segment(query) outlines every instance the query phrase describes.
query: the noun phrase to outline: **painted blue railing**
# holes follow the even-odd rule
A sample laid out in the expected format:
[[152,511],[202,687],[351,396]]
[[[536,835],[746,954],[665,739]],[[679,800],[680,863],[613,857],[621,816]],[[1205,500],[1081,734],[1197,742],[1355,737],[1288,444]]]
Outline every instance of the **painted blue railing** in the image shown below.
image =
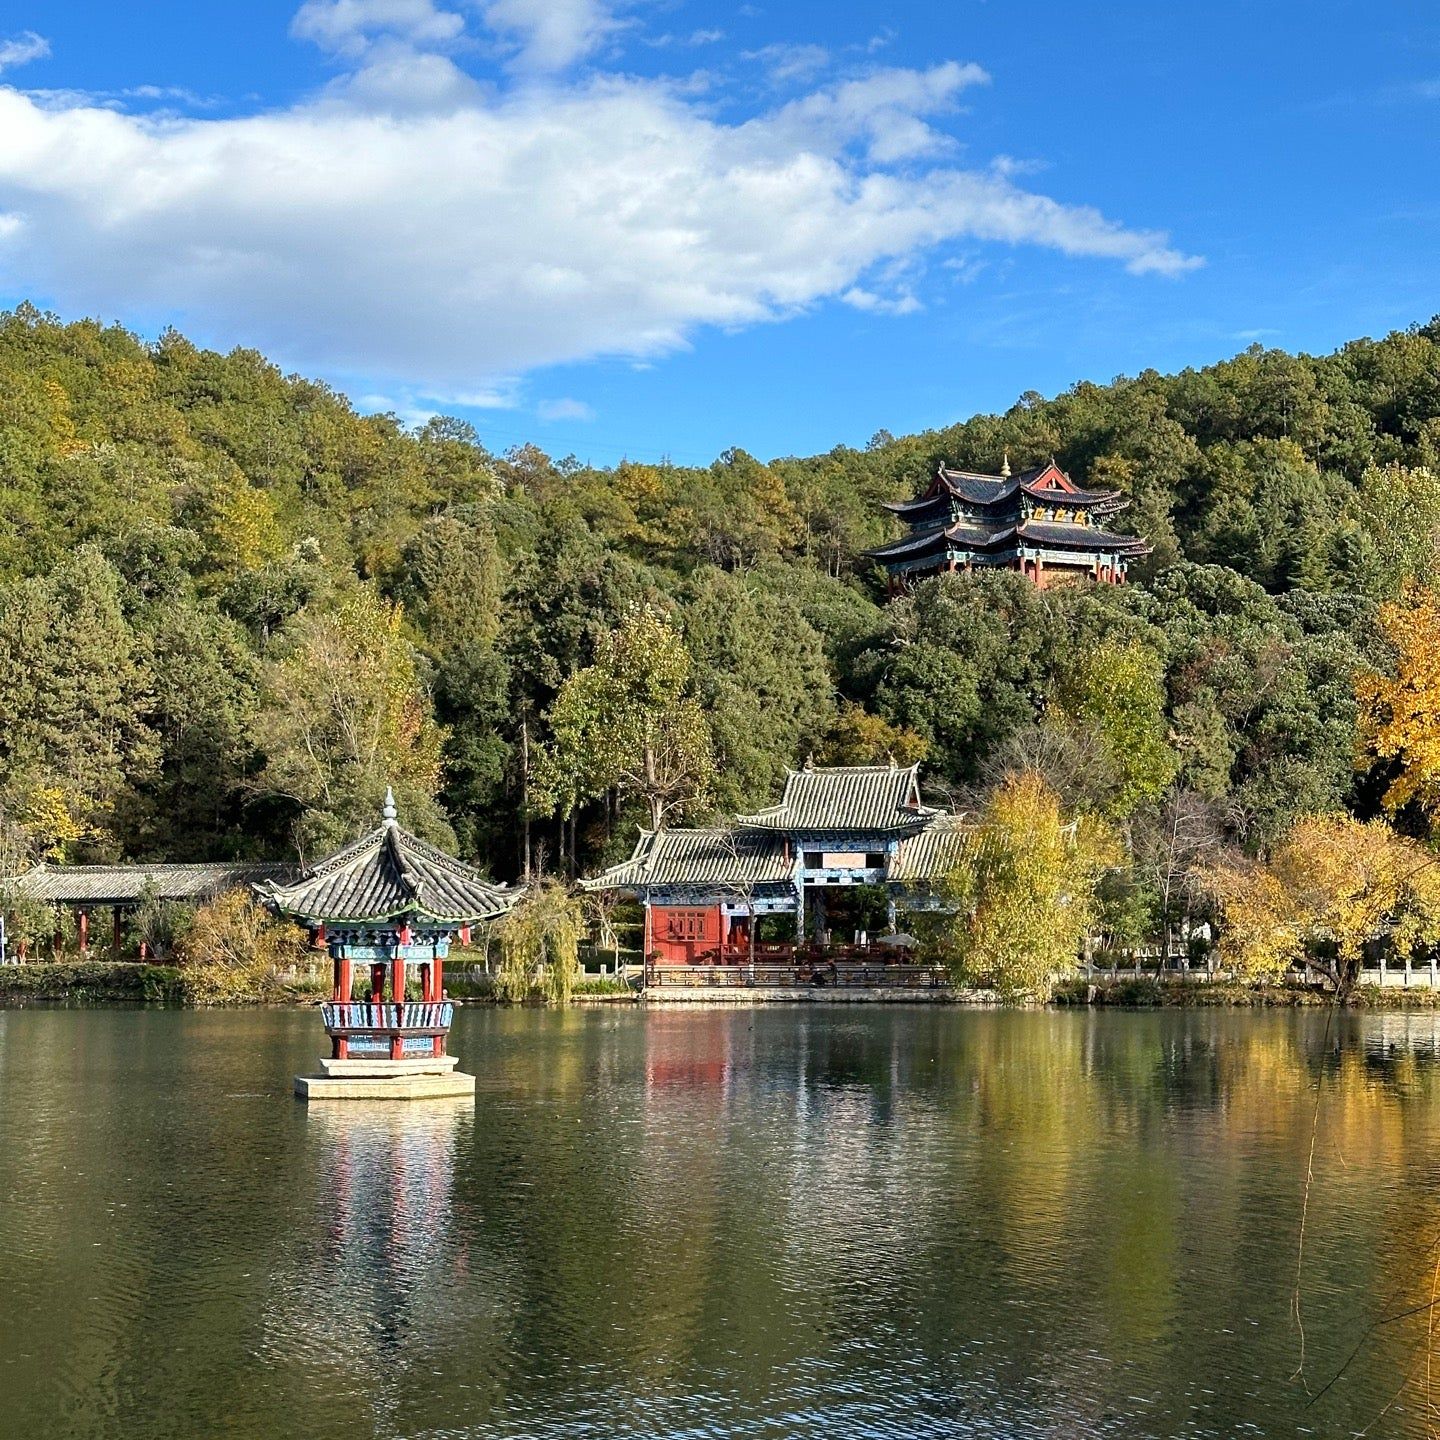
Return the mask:
[[[337,1041],[345,1040],[345,1052],[353,1058],[392,1057],[397,1040],[401,1057],[443,1055],[443,1040],[451,1028],[454,1005],[449,1001],[412,1003],[328,1002],[322,1005],[322,1018],[327,1034]],[[437,1051],[436,1040],[442,1042]]]
[[339,1030],[362,1030],[390,1032],[423,1030],[444,1032],[450,1028],[453,1017],[453,1002],[408,1002],[404,1004],[360,1002],[327,1002],[322,1005],[322,1017],[328,1034]]

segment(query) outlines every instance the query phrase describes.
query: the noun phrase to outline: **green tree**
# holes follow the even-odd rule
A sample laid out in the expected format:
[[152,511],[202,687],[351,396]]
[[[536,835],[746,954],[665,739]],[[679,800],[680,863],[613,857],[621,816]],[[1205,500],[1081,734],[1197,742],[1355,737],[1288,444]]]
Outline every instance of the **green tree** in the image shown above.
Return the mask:
[[1158,797],[1169,784],[1176,770],[1176,757],[1167,742],[1164,712],[1163,667],[1158,657],[1140,645],[1108,641],[1075,655],[1062,672],[1059,690],[1060,711],[1068,721],[1097,735],[1117,784],[1106,808],[1114,818],[1129,815],[1139,806]]
[[14,582],[0,591],[0,715],[0,802],[12,818],[32,831],[45,852],[74,858],[85,847],[114,853],[113,815],[129,784],[152,775],[158,753],[155,734],[146,720],[153,699],[144,650],[122,611],[123,583],[114,568],[94,549],[83,548],[48,577]]
[[582,927],[582,908],[561,884],[552,880],[535,883],[507,914],[494,924],[493,933],[502,955],[496,979],[496,992],[500,999],[515,1003],[539,994],[556,1006],[567,1005],[579,974],[578,945]]
[[712,783],[714,762],[706,715],[690,691],[693,663],[677,630],[652,607],[635,608],[601,643],[594,663],[565,680],[546,718],[552,739],[534,789],[550,809],[569,815],[581,801],[613,791],[644,803],[651,829],[659,829],[669,817],[704,803]]

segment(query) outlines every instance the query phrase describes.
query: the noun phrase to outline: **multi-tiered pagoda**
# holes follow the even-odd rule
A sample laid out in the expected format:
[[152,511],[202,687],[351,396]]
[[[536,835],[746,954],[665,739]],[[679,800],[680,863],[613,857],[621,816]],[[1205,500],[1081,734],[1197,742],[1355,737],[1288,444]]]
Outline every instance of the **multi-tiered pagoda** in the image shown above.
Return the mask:
[[941,467],[926,490],[912,500],[884,505],[907,524],[911,532],[904,538],[865,552],[886,567],[891,594],[904,589],[919,579],[942,572],[991,567],[1021,572],[1042,588],[1064,579],[1083,578],[1107,584],[1124,584],[1130,560],[1150,552],[1145,539],[1109,530],[1110,519],[1130,503],[1118,490],[1083,490],[1053,462],[1013,474],[1007,459],[998,476]]

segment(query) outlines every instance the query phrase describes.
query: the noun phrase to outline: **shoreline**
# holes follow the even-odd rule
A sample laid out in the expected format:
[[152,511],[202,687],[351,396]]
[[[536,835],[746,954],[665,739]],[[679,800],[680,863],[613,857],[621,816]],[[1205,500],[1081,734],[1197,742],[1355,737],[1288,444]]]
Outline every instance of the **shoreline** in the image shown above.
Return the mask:
[[[137,962],[91,961],[27,963],[0,967],[0,1011],[37,1004],[91,1007],[146,1004],[191,1009],[186,1001],[181,973],[176,967]],[[1335,1003],[1329,992],[1313,987],[1132,977],[1111,979],[1072,979],[1061,982],[1048,1001],[1040,1002],[1045,1008],[1177,1009],[1234,1008],[1321,1008]],[[677,1011],[778,1005],[801,1006],[911,1005],[992,1008],[1008,1003],[993,991],[978,989],[855,989],[807,988],[697,989],[626,993],[613,990],[577,990],[571,997],[572,1006],[643,1006]],[[1440,992],[1427,987],[1377,986],[1357,986],[1344,1007],[1353,1010],[1405,1011],[1440,1009]],[[316,1006],[323,997],[319,990],[304,989],[254,997],[227,1008]],[[484,994],[454,995],[459,1004],[486,1005],[498,1003]]]

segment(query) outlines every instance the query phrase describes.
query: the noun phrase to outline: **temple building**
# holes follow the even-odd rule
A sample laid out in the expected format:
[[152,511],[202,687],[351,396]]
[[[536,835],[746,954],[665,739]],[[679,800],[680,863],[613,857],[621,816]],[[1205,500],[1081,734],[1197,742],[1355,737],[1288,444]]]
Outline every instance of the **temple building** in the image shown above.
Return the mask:
[[[797,950],[830,946],[838,933],[850,951],[868,951],[851,901],[864,886],[870,914],[880,906],[876,953],[884,959],[887,931],[894,931],[897,911],[935,909],[932,885],[955,867],[965,835],[961,818],[921,802],[917,768],[892,765],[790,770],[780,803],[716,828],[642,831],[631,858],[582,883],[587,890],[623,892],[640,900],[644,909],[643,948],[651,980],[663,982],[665,967],[754,964],[756,960],[793,961]],[[771,916],[784,916],[792,937],[781,943],[760,943],[756,928]]]
[[908,536],[864,552],[885,566],[892,595],[921,579],[942,572],[990,567],[1019,571],[1041,587],[1078,578],[1111,584],[1124,584],[1131,559],[1150,553],[1144,538],[1109,530],[1110,519],[1130,504],[1117,490],[1083,490],[1051,460],[1048,464],[1012,474],[1007,458],[998,476],[941,467],[927,488],[912,500],[884,505],[910,527]]
[[[332,996],[321,1010],[332,1053],[321,1061],[321,1075],[295,1077],[295,1093],[306,1099],[420,1098],[474,1093],[474,1076],[459,1073],[445,1048],[454,1010],[444,990],[443,969],[453,938],[469,941],[471,927],[506,914],[521,892],[490,884],[475,870],[400,828],[393,795],[387,790],[380,827],[287,883],[261,882],[255,891],[271,908],[309,928],[314,943],[327,949],[332,961]],[[362,998],[355,1000],[356,978],[362,979]]]

